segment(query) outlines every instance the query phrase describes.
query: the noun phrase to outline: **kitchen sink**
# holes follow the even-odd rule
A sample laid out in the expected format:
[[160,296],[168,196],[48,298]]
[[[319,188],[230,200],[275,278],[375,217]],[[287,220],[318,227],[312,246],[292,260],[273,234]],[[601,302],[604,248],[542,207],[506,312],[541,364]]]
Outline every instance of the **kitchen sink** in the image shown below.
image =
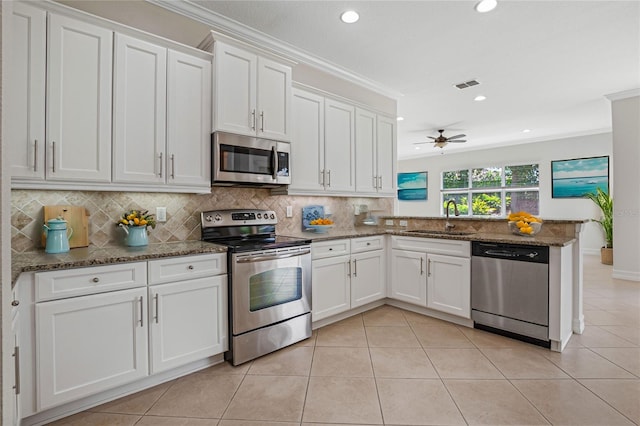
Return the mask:
[[474,234],[474,232],[464,231],[448,231],[428,230],[411,230],[407,232],[414,233],[416,233],[428,235],[446,235],[463,236],[470,235]]

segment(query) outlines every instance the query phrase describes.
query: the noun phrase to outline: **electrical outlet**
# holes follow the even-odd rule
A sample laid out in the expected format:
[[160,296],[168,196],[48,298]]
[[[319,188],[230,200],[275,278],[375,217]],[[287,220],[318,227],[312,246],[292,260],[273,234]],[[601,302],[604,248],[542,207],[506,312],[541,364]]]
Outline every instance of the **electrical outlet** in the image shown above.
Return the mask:
[[159,222],[166,222],[167,218],[167,214],[166,207],[157,207],[156,210],[156,221]]
[[394,223],[393,219],[389,219],[385,220],[385,225],[388,226],[393,226],[394,224]]
[[408,226],[408,221],[404,220],[400,220],[399,222],[399,226],[404,227]]
[[292,206],[286,206],[286,217],[289,218],[293,217],[293,215]]

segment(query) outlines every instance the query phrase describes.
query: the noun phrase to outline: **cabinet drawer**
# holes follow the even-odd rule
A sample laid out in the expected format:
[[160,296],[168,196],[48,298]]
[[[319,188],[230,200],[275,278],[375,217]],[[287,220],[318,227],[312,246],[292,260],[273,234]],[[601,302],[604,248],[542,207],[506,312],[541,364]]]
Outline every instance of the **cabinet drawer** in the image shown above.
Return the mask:
[[345,239],[343,240],[335,240],[323,242],[313,243],[311,247],[312,251],[312,259],[318,259],[337,256],[342,255],[346,255],[350,254],[350,239]]
[[100,293],[116,290],[147,286],[146,262],[136,262],[83,268],[70,269],[36,273],[35,278],[36,301],[52,300],[76,296]]
[[378,236],[356,238],[351,240],[351,253],[357,253],[370,251],[382,249],[384,248],[384,238],[383,234]]
[[188,256],[148,261],[149,273],[149,284],[151,285],[184,280],[216,275],[226,274],[227,270],[227,257],[226,253],[219,253],[215,254],[211,254]]
[[422,238],[410,237],[392,236],[392,248],[395,249],[417,251],[438,254],[449,255],[469,258],[471,254],[470,250],[470,242],[466,241],[432,238]]

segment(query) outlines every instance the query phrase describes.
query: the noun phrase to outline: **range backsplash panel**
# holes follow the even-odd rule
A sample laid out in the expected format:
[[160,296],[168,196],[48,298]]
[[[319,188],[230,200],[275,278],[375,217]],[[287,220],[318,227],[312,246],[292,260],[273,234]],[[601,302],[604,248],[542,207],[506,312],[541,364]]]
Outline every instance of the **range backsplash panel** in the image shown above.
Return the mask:
[[[267,189],[213,187],[211,194],[201,195],[188,194],[77,191],[12,190],[11,210],[12,252],[23,252],[39,249],[43,222],[43,205],[73,205],[85,207],[89,214],[89,244],[100,247],[123,244],[124,231],[115,225],[117,219],[126,211],[132,209],[146,209],[155,214],[156,207],[167,207],[167,222],[158,224],[149,234],[149,243],[200,239],[200,211],[207,210],[238,208],[253,208],[274,210],[278,216],[277,233],[299,232],[302,218],[302,207],[312,204],[325,205],[332,214],[336,229],[352,229],[356,219],[354,205],[368,205],[370,209],[379,211],[380,215],[393,215],[393,198],[311,197],[274,195]],[[293,218],[286,218],[286,206],[293,206]]]

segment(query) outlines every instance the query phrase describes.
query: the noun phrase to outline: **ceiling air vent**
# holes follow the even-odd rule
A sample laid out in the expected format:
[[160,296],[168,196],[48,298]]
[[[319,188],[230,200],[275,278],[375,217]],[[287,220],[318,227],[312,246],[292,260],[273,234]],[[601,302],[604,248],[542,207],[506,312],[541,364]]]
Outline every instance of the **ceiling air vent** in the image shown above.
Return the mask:
[[456,87],[459,89],[463,89],[477,85],[481,84],[476,80],[469,80],[469,81],[457,84],[455,84],[455,88]]

